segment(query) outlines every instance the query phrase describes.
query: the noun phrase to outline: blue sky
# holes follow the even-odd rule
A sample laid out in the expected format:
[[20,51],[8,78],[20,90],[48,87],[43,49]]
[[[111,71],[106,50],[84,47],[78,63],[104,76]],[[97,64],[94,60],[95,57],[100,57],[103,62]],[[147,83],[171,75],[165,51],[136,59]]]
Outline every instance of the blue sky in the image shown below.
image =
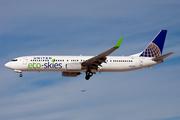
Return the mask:
[[[55,0],[51,1],[43,0],[33,0],[29,1],[17,0],[18,1],[9,0],[7,1],[0,1],[0,49],[1,53],[0,60],[1,61],[0,68],[0,119],[9,120],[30,120],[34,119],[43,120],[70,120],[74,119],[83,120],[107,120],[111,119],[118,120],[124,119],[129,120],[135,119],[140,120],[180,120],[180,82],[179,78],[180,58],[180,26],[180,4],[179,0],[145,0],[110,0],[97,0],[85,1],[79,0],[73,1]],[[94,75],[89,81],[84,80],[85,75],[83,74],[75,78],[66,78],[62,77],[60,72],[24,72],[22,78],[11,70],[4,67],[5,63],[16,57],[28,55],[96,55],[105,51],[117,43],[120,37],[124,37],[120,48],[111,55],[131,55],[142,51],[150,42],[161,29],[167,29],[168,31],[164,48],[163,53],[176,52],[166,59],[164,63],[153,67],[135,71],[127,72],[103,73]],[[87,90],[82,93],[81,90]]]

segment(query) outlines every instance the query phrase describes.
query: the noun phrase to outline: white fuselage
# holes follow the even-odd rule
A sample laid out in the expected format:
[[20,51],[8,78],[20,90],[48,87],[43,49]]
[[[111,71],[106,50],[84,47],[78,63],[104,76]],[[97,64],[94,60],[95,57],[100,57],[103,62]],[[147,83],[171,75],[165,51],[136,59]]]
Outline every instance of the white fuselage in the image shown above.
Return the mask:
[[88,80],[97,72],[117,72],[130,71],[144,68],[149,67],[162,63],[165,58],[172,54],[173,54],[173,52],[163,55],[162,56],[162,52],[166,35],[167,31],[168,30],[161,30],[151,42],[145,49],[145,50],[140,53],[135,54],[130,56],[109,56],[109,55],[120,47],[123,37],[120,38],[116,45],[112,47],[104,52],[95,56],[46,56],[48,55],[40,56],[24,56],[16,58],[9,62],[5,64],[6,67],[11,69],[21,74],[18,76],[23,77],[22,72],[25,71],[60,71],[62,72],[62,76],[67,77],[75,77],[79,75],[84,72],[86,73],[85,79]]
[[[66,65],[69,63],[81,63],[93,57],[94,56],[22,56],[24,57],[19,57],[14,59],[14,60],[7,63],[4,65],[7,67],[14,70],[15,72],[30,71],[50,71],[77,72],[85,72],[88,70],[86,69],[76,70],[68,71]],[[144,57],[124,56],[107,56],[106,63],[102,63],[97,70],[92,70],[92,72],[119,72],[135,70],[153,66],[157,64],[162,63],[162,61],[153,61],[151,57]]]

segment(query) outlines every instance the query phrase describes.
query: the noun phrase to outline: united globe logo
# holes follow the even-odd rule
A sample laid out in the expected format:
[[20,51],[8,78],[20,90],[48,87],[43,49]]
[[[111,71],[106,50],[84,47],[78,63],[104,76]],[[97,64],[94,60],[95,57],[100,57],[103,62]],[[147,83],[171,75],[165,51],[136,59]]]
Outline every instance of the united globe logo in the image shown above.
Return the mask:
[[140,56],[145,57],[156,57],[161,56],[161,52],[159,48],[156,44],[152,43],[149,44],[149,45],[143,52]]

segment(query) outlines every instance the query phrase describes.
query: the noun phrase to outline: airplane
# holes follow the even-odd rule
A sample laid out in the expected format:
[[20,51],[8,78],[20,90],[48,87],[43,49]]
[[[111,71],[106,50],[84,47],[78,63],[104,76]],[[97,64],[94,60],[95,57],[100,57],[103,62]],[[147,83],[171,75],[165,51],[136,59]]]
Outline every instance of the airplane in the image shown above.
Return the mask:
[[163,48],[167,32],[167,30],[161,30],[150,43],[145,49],[145,50],[139,53],[128,56],[107,56],[109,55],[120,47],[123,37],[121,37],[117,44],[113,47],[106,51],[98,55],[94,56],[81,56],[83,55],[77,56],[50,56],[46,55],[30,56],[24,56],[15,58],[9,62],[5,64],[5,68],[6,67],[15,71],[14,72],[20,73],[19,77],[23,77],[22,72],[27,71],[61,71],[63,77],[76,77],[81,74],[84,73],[86,74],[85,79],[88,80],[95,74],[98,72],[119,72],[136,70],[149,67],[150,68],[155,65],[162,63],[165,58],[174,53],[175,52],[172,52],[162,55]]

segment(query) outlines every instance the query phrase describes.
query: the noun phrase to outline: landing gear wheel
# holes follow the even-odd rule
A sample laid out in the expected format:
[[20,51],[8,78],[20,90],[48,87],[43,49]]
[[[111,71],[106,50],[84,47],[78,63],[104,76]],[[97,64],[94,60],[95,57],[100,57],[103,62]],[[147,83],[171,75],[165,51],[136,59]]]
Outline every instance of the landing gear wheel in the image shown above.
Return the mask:
[[90,76],[86,75],[85,79],[88,80],[90,79]]
[[89,69],[86,73],[85,79],[88,80],[89,80],[92,75],[93,77],[93,74]]
[[22,77],[23,76],[21,72],[19,76]]

